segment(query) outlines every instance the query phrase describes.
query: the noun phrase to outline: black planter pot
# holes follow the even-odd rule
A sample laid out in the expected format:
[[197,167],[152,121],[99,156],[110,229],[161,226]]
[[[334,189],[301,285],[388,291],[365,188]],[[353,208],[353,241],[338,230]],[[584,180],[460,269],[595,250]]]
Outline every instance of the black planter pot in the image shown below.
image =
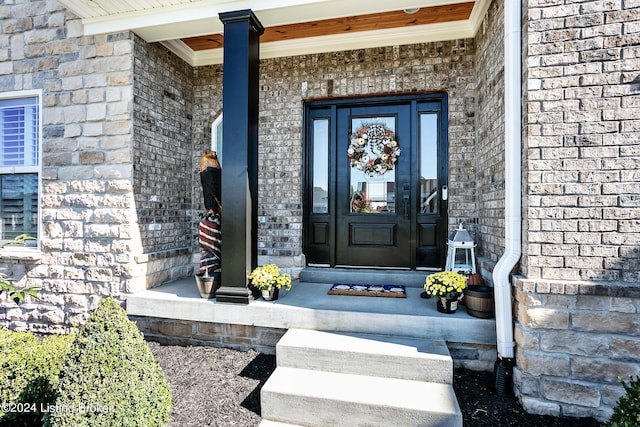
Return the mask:
[[263,290],[262,289],[261,294],[264,300],[269,301],[273,301],[278,299],[279,295],[279,288],[273,287],[268,290]]
[[458,306],[458,297],[450,298],[440,297],[436,297],[436,303],[438,312],[449,314],[456,313]]

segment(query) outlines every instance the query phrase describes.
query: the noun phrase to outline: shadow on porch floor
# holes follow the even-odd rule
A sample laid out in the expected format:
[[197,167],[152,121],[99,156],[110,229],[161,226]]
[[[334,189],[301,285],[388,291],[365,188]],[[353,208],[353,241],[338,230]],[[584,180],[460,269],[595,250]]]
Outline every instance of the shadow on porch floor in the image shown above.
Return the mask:
[[455,314],[445,314],[437,312],[434,300],[419,298],[423,288],[407,286],[407,298],[389,298],[331,295],[326,294],[333,284],[323,283],[294,282],[290,291],[281,292],[278,300],[269,302],[259,299],[247,305],[223,303],[200,298],[194,278],[190,277],[127,296],[127,313],[132,316],[141,316],[154,318],[255,326],[259,327],[289,329],[293,328],[362,333],[436,339],[443,339],[449,342],[496,345],[495,319],[474,318],[467,314],[465,307],[460,307]]

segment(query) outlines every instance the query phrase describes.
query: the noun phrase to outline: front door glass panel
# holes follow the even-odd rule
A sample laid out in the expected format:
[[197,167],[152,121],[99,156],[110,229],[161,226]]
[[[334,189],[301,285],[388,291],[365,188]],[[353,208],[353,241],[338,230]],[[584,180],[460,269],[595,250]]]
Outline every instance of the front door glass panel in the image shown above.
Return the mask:
[[419,130],[419,152],[420,160],[419,164],[420,182],[420,200],[419,209],[421,214],[434,214],[439,212],[438,203],[439,203],[438,192],[438,125],[437,127],[438,115],[435,113],[420,113]]
[[313,150],[313,160],[314,164],[313,171],[313,214],[324,213],[328,213],[329,177],[328,173],[329,153],[329,119],[322,118],[313,120],[313,132],[312,136]]
[[396,213],[396,162],[400,152],[396,135],[396,117],[360,117],[351,119],[351,132],[348,149],[348,155],[350,166],[349,212],[353,213],[370,214]]

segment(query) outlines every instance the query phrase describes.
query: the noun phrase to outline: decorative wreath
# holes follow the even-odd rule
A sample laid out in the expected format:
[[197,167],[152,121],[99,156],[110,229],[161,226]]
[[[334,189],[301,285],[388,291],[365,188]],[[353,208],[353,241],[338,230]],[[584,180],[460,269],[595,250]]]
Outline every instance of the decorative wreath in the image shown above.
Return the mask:
[[382,175],[388,171],[393,170],[393,166],[396,162],[397,158],[400,154],[400,149],[395,137],[394,133],[383,124],[379,123],[365,123],[361,128],[351,134],[350,139],[350,143],[347,152],[352,167],[362,171],[369,176]]

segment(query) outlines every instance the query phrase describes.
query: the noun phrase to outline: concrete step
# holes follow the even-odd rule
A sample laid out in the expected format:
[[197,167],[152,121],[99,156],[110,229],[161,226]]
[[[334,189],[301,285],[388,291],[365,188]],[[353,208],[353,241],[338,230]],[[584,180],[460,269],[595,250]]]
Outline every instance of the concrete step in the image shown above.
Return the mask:
[[298,424],[293,424],[277,422],[278,421],[265,420],[263,419],[258,426],[259,427],[305,427]]
[[341,373],[345,373],[447,384],[451,384],[453,376],[453,362],[445,342],[441,341],[379,335],[327,332],[301,329],[289,329],[276,345],[277,366]]
[[261,390],[261,410],[263,419],[284,423],[323,427],[332,426],[440,426],[462,427],[462,416],[451,385],[416,381],[282,367],[278,367]]
[[300,282],[323,283],[335,284],[336,283],[361,284],[376,284],[381,285],[386,284],[403,285],[407,287],[423,287],[426,277],[430,272],[424,271],[369,269],[331,268],[317,268],[311,267],[303,269],[300,273]]

